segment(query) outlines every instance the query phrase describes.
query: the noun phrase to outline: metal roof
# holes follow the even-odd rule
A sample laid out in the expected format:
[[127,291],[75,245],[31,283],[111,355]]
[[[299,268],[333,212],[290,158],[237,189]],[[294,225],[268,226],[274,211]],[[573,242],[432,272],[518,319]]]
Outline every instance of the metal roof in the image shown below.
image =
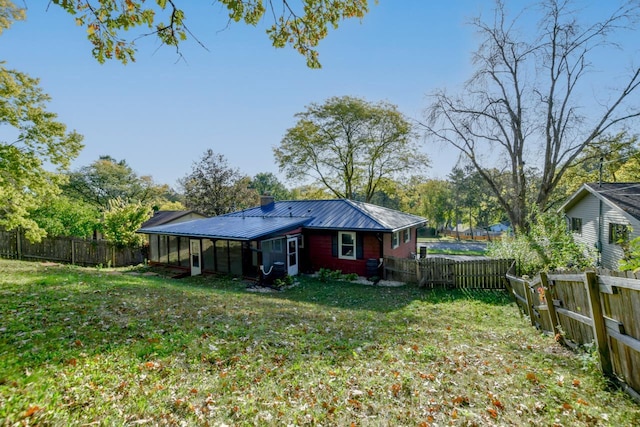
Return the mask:
[[422,225],[428,221],[424,218],[371,204],[342,199],[328,200],[279,201],[270,204],[211,218],[193,220],[183,223],[141,228],[138,232],[146,234],[167,234],[183,236],[236,240],[252,240],[287,231],[303,226],[307,228],[340,230],[392,232],[408,227]]
[[211,218],[200,219],[179,223],[139,229],[138,233],[151,234],[164,234],[191,237],[201,237],[217,239],[238,240],[253,240],[276,233],[295,229],[303,225],[309,218],[257,217],[246,217],[219,216]]
[[266,217],[296,217],[309,218],[309,222],[305,223],[305,228],[392,232],[412,226],[422,225],[427,222],[425,218],[372,204],[342,199],[334,199],[330,200],[312,200],[278,201],[266,206],[260,206],[229,214],[225,216]]

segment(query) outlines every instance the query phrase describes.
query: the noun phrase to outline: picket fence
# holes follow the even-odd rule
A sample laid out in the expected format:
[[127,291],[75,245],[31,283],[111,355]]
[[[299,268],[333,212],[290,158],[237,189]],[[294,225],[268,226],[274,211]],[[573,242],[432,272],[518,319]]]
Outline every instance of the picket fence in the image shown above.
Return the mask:
[[388,257],[384,258],[384,279],[393,280],[409,283],[416,283],[421,286],[434,287],[477,289],[505,289],[506,274],[515,262],[510,259],[493,259],[482,257],[454,256],[430,256],[425,258],[413,259]]
[[30,242],[22,233],[14,231],[9,232],[0,230],[0,257],[14,259],[37,260],[68,263],[86,266],[95,266],[99,265],[116,267],[134,265],[144,262],[145,258],[145,249],[141,247],[129,248],[119,248],[103,240],[89,240],[65,237],[44,238],[41,242]]
[[572,348],[596,344],[601,369],[604,375],[621,385],[640,404],[640,318],[640,274],[613,272],[606,270],[593,271],[569,273],[565,272],[541,273],[533,279],[507,274],[508,290],[512,293],[521,309],[530,319],[532,326],[546,333],[553,334],[558,341]]

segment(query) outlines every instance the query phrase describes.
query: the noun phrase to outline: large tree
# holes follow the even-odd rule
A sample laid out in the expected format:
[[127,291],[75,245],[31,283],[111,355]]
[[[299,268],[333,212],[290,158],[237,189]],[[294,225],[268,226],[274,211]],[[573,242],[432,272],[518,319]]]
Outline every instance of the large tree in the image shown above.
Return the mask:
[[[150,35],[155,36],[162,44],[176,47],[189,36],[197,40],[197,35],[192,34],[187,24],[189,1],[179,0],[125,0],[121,1],[107,0],[51,0],[52,3],[60,6],[75,17],[76,24],[86,27],[88,38],[93,45],[93,55],[100,63],[112,58],[125,63],[134,59],[136,49],[134,43],[137,38]],[[228,23],[242,21],[246,24],[256,26],[266,17],[271,19],[266,31],[274,47],[281,48],[289,45],[305,57],[309,67],[320,67],[316,46],[327,34],[330,27],[336,29],[341,21],[348,18],[362,18],[368,10],[368,0],[299,0],[295,1],[287,0],[276,1],[270,0],[218,0],[210,3],[218,3],[228,10]],[[212,8],[212,15],[216,11]]]
[[[0,227],[9,230],[21,227],[30,240],[39,240],[47,234],[29,215],[29,211],[35,209],[41,201],[59,194],[59,184],[65,179],[61,173],[68,168],[70,161],[77,156],[82,147],[82,137],[74,132],[68,133],[64,124],[56,120],[57,116],[45,109],[49,98],[38,86],[38,80],[18,71],[6,68],[0,62],[0,123],[4,131],[0,145]],[[0,0],[0,30],[11,21],[5,19],[7,12],[6,5]]]
[[566,171],[555,190],[550,201],[551,206],[559,206],[584,183],[607,182],[636,182],[640,180],[640,146],[635,135],[631,136],[624,131],[616,135],[607,135],[600,138],[587,147],[583,151],[573,162],[573,166]]
[[263,172],[255,175],[251,182],[251,186],[259,195],[267,194],[273,196],[275,200],[287,200],[291,198],[291,193],[282,182],[281,183],[273,173]]
[[140,176],[127,164],[126,160],[117,160],[106,154],[90,164],[70,173],[68,183],[64,186],[65,194],[70,197],[79,199],[104,211],[109,208],[111,201],[117,199],[130,203],[140,203],[150,206],[159,206],[173,196],[172,190],[166,185],[157,185],[150,176]]
[[402,177],[418,169],[428,167],[428,159],[418,148],[410,122],[397,109],[394,105],[384,102],[373,104],[362,99],[345,96],[331,98],[321,105],[313,103],[303,112],[296,114],[298,121],[295,126],[287,131],[279,146],[274,148],[274,155],[281,171],[285,171],[288,179],[313,179],[340,198],[359,198],[370,201],[385,179]]
[[[531,210],[527,193],[531,187],[528,178],[533,167],[539,168],[540,176],[533,197],[540,211],[544,210],[554,189],[578,155],[604,133],[613,131],[639,115],[635,94],[640,82],[640,68],[634,66],[628,74],[609,69],[612,73],[619,72],[615,79],[594,77],[590,71],[597,69],[606,69],[616,52],[612,39],[618,32],[629,29],[638,15],[638,2],[627,2],[592,24],[580,19],[580,11],[568,0],[542,0],[537,8],[527,8],[517,13],[517,18],[510,19],[504,3],[498,0],[491,19],[478,18],[473,21],[481,42],[473,57],[475,71],[459,95],[451,95],[444,90],[435,92],[424,127],[430,136],[449,143],[460,150],[488,183],[517,231],[526,230]],[[495,168],[509,172],[509,180],[496,179],[492,172]],[[535,29],[531,35],[521,28],[536,21]],[[595,100],[586,99],[596,93]],[[607,56],[597,57],[604,52]]]
[[251,187],[251,179],[241,174],[239,170],[230,166],[223,155],[214,153],[210,148],[204,154],[201,160],[193,164],[192,171],[180,180],[184,193],[184,204],[188,208],[210,216],[222,215],[237,210],[254,206],[258,204],[258,192]]

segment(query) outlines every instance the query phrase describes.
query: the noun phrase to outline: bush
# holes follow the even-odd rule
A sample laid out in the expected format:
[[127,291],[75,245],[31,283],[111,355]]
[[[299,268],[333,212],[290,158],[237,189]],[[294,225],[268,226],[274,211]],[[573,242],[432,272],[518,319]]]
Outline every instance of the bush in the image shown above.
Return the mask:
[[520,270],[519,274],[532,276],[541,271],[569,268],[586,268],[595,266],[595,256],[594,251],[581,244],[574,241],[572,233],[568,229],[567,225],[563,216],[549,212],[536,215],[536,220],[532,223],[531,230],[525,234],[521,233],[515,236],[504,236],[501,241],[489,244],[487,254],[493,258],[514,258]]
[[357,279],[358,275],[354,273],[345,274],[343,275],[341,270],[333,270],[325,268],[321,268],[318,272],[318,279],[323,282],[336,281],[353,281]]
[[625,271],[629,270],[634,271],[640,269],[640,237],[637,237],[630,242],[625,250],[625,255],[624,259],[620,262],[620,270]]

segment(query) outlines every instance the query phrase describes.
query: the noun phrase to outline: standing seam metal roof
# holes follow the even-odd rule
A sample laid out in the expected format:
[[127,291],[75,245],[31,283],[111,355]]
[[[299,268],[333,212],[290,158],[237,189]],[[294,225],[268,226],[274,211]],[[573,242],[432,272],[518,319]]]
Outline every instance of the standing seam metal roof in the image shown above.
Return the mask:
[[370,204],[342,199],[333,200],[281,201],[216,217],[154,227],[142,228],[137,232],[148,234],[167,234],[185,236],[238,240],[251,240],[277,233],[295,229],[301,226],[312,229],[321,229],[390,232],[427,223],[425,218]]

